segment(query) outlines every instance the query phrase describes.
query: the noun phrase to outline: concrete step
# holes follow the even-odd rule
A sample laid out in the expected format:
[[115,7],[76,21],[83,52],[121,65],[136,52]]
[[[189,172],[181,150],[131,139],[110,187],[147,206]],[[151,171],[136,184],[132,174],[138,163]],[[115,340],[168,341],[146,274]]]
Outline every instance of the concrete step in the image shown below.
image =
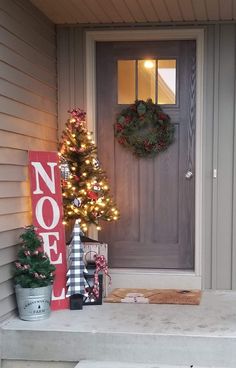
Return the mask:
[[[80,361],[76,366],[75,368],[214,368],[213,366],[209,367],[202,367],[194,365],[184,365],[186,366],[180,365],[165,365],[156,363],[154,364],[149,364],[129,363],[122,362],[106,361],[99,361],[83,360],[85,361]],[[222,368],[228,368],[226,367],[219,367]]]
[[236,293],[228,292],[209,293],[205,292],[199,306],[179,305],[119,304],[105,304],[101,306],[88,306],[80,311],[65,310],[53,312],[48,320],[33,322],[22,321],[14,317],[2,326],[2,360],[19,360],[67,362],[78,362],[82,364],[81,360],[93,361],[93,364],[102,364],[96,361],[114,361],[126,364],[143,364],[150,368],[160,365],[200,368],[204,367],[225,368],[236,368]]

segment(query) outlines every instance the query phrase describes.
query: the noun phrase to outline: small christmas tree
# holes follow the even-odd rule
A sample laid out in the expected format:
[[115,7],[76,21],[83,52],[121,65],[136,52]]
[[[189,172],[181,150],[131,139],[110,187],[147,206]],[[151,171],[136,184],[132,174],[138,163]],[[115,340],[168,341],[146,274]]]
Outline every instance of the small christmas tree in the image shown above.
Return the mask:
[[119,213],[109,193],[109,188],[107,179],[101,167],[97,157],[97,149],[92,139],[92,133],[88,132],[86,125],[86,116],[85,112],[79,109],[70,110],[71,117],[66,124],[66,128],[62,135],[62,141],[60,147],[60,158],[62,177],[62,190],[64,210],[64,224],[68,223],[72,219],[77,219],[79,220],[82,231],[86,232],[89,224],[95,224],[98,230],[101,230],[100,220],[112,221],[119,219]]
[[20,236],[21,242],[20,247],[18,253],[18,261],[15,262],[15,270],[14,275],[15,283],[20,286],[24,288],[33,288],[47,286],[52,283],[54,278],[53,273],[55,270],[55,266],[51,264],[47,254],[43,251],[42,246],[42,241],[40,237],[36,234],[34,226],[26,226],[24,233]]

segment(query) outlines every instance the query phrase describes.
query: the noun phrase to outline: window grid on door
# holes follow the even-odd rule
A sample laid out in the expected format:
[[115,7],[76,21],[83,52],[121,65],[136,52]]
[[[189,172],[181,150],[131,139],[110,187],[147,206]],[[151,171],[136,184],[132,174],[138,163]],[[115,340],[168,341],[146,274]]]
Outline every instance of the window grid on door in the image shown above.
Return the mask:
[[176,74],[177,64],[176,59],[146,59],[142,60],[118,60],[117,64],[118,78],[117,89],[118,104],[131,104],[137,99],[146,100],[150,98],[156,103],[163,105],[176,105],[177,98],[176,93],[176,80],[177,72]]

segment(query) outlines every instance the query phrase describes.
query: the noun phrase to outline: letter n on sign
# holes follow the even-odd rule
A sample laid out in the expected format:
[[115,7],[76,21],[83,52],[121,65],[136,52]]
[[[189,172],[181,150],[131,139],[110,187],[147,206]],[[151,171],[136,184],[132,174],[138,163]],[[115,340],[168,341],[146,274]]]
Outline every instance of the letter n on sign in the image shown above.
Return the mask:
[[31,188],[33,223],[33,224],[37,229],[37,233],[43,238],[44,250],[48,255],[52,263],[56,266],[55,277],[53,288],[51,308],[54,310],[68,308],[68,298],[66,298],[66,275],[67,269],[66,254],[65,237],[64,228],[62,222],[63,211],[60,178],[60,172],[58,164],[58,156],[57,152],[29,151],[29,169]]

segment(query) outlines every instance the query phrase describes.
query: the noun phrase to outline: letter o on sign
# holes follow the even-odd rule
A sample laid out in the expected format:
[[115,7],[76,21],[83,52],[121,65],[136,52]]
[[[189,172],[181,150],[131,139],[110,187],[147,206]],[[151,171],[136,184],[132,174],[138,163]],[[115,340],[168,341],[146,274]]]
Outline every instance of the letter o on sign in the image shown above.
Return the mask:
[[[36,217],[38,222],[41,227],[47,230],[49,230],[54,229],[57,225],[59,221],[60,217],[60,211],[57,203],[53,198],[48,196],[45,196],[41,198],[40,199],[37,203],[36,208]],[[49,226],[45,224],[43,213],[46,214],[47,210],[46,208],[43,212],[43,208],[46,200],[47,201],[50,203],[50,204],[52,208],[53,214],[52,218],[52,222]]]

